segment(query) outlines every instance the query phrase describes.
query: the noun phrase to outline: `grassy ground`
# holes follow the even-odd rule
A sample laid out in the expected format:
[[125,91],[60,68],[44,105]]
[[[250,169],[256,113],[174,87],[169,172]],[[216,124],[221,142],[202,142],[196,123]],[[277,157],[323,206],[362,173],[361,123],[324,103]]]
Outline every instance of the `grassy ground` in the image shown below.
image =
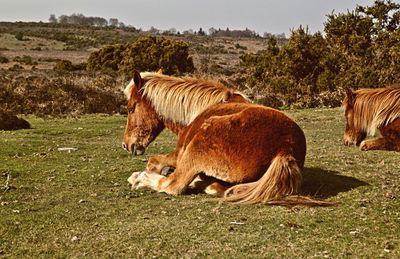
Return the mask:
[[78,118],[44,119],[33,117],[26,118],[32,125],[33,129],[0,133],[0,257],[22,258],[27,257],[133,257],[161,257],[258,258],[262,257],[299,258],[400,258],[400,158],[398,153],[388,152],[360,152],[354,147],[346,147],[342,145],[343,118],[342,111],[337,109],[287,111],[305,130],[308,143],[308,152],[304,177],[303,193],[316,195],[327,200],[340,202],[339,206],[328,208],[289,208],[260,205],[243,205],[219,204],[218,200],[205,195],[191,195],[174,197],[148,191],[130,191],[126,180],[130,173],[144,168],[147,156],[172,151],[176,139],[171,133],[165,132],[152,144],[144,157],[130,157],[119,147],[125,121],[124,116],[91,115]]
[[4,49],[24,50],[28,50],[40,48],[46,50],[63,50],[65,46],[65,44],[59,41],[45,39],[41,38],[33,37],[24,37],[23,40],[17,40],[15,36],[15,35],[5,33],[1,33],[3,34],[0,34],[0,46]]

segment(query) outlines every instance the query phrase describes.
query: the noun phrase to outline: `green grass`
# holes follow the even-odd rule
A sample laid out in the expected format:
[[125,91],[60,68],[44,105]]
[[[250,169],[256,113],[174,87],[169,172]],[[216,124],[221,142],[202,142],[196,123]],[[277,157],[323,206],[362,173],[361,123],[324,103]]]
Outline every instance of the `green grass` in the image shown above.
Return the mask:
[[[307,258],[400,258],[400,158],[398,153],[381,151],[371,152],[362,152],[353,147],[342,146],[343,122],[342,110],[336,109],[288,110],[289,115],[301,125],[307,137],[308,151],[304,176],[303,193],[338,202],[338,206],[327,208],[309,208],[295,207],[290,209],[276,206],[220,204],[217,199],[201,194],[175,197],[146,190],[131,191],[126,180],[131,172],[144,169],[147,156],[172,151],[177,137],[166,131],[151,145],[143,157],[130,157],[120,146],[125,120],[125,116],[89,115],[78,118],[46,119],[26,117],[33,129],[0,133],[0,257],[22,258],[93,257],[134,257],[194,258],[198,257],[221,258]],[[76,148],[70,152],[58,149],[65,147]]]

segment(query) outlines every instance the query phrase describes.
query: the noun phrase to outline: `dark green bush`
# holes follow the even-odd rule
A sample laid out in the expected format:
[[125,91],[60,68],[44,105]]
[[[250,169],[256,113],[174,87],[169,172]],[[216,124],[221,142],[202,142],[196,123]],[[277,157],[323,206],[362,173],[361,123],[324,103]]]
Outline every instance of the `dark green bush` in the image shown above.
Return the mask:
[[[390,1],[376,1],[372,7],[357,7],[355,11],[344,14],[334,14],[328,15],[328,20],[325,24],[325,37],[320,33],[311,34],[308,29],[301,27],[293,32],[286,45],[278,47],[275,39],[270,38],[266,48],[256,54],[246,54],[241,57],[241,64],[250,69],[250,75],[247,80],[247,84],[254,86],[265,93],[272,93],[280,97],[286,105],[318,106],[322,103],[329,103],[328,105],[339,105],[343,95],[333,95],[327,94],[333,92],[344,93],[345,88],[378,87],[400,82],[400,4],[396,4]],[[326,102],[328,96],[339,100]]]
[[88,59],[87,66],[87,70],[92,71],[105,71],[107,70],[118,71],[118,66],[122,61],[123,57],[123,53],[126,49],[126,45],[119,44],[110,45],[106,46],[95,52],[91,53]]
[[21,65],[17,64],[14,64],[13,66],[9,68],[10,71],[14,71],[23,70],[24,69]]
[[9,61],[9,59],[7,57],[3,56],[0,55],[0,63],[8,63]]
[[126,75],[130,75],[135,68],[141,71],[156,71],[161,68],[167,74],[180,74],[194,71],[193,59],[189,55],[189,45],[182,41],[169,39],[161,37],[153,37],[149,36],[139,38],[135,41],[129,44],[118,44],[110,45],[92,53],[89,58],[87,68],[89,70],[112,70],[117,71],[121,74]]
[[236,43],[235,46],[236,50],[237,49],[247,50],[247,47],[245,46],[243,46],[238,43]]
[[25,55],[21,57],[20,56],[16,56],[13,60],[13,61],[21,63],[27,65],[37,65],[37,62],[34,62],[31,56]]
[[22,32],[18,32],[15,34],[15,38],[19,41],[23,41],[24,39],[24,34]]

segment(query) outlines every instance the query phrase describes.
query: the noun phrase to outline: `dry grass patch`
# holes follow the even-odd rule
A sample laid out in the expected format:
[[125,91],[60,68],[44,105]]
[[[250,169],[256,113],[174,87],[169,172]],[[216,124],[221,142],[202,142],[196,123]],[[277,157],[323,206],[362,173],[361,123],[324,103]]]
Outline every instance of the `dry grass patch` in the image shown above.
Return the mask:
[[2,49],[15,50],[30,50],[34,49],[49,50],[63,50],[66,45],[62,42],[54,40],[50,40],[42,38],[27,36],[23,36],[23,40],[19,40],[12,34],[4,33],[0,33],[0,45]]

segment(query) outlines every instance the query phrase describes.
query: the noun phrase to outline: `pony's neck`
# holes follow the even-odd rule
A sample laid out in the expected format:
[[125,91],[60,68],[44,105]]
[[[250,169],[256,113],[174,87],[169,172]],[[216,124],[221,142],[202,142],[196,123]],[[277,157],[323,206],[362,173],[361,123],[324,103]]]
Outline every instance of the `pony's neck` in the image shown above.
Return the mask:
[[165,120],[163,121],[165,126],[165,127],[172,131],[174,134],[179,135],[179,134],[186,126],[181,124],[175,123],[170,120]]

